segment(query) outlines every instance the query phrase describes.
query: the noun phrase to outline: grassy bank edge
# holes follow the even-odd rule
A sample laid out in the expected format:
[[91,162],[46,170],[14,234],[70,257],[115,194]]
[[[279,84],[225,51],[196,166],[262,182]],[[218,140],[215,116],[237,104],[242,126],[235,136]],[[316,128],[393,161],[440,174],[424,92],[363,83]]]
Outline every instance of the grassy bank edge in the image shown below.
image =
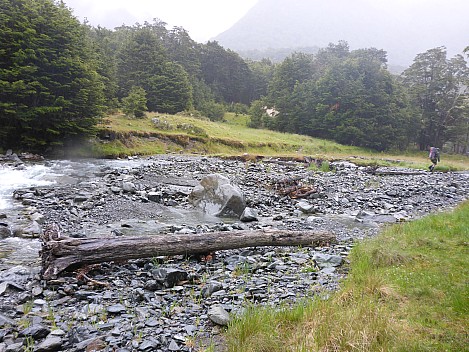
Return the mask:
[[435,214],[413,222],[392,226],[375,238],[358,243],[350,254],[350,272],[339,291],[326,300],[320,298],[277,310],[269,308],[251,307],[247,309],[246,314],[235,319],[225,334],[229,352],[284,351],[468,351],[469,342],[467,333],[469,301],[469,287],[467,279],[469,275],[469,200],[451,212]]
[[[74,151],[80,157],[114,158],[139,155],[172,154],[195,154],[226,157],[249,155],[249,156],[300,158],[305,156],[321,160],[348,160],[362,166],[392,166],[426,170],[429,164],[428,153],[416,151],[406,152],[391,152],[383,153],[357,147],[341,145],[336,142],[300,135],[248,128],[242,116],[226,115],[226,120],[222,122],[214,122],[204,119],[187,116],[150,113],[143,119],[130,119],[120,114],[109,115],[100,123],[98,135],[105,138],[98,138],[88,145]],[[468,156],[444,154],[436,170],[441,172],[464,170],[469,170],[469,160]]]

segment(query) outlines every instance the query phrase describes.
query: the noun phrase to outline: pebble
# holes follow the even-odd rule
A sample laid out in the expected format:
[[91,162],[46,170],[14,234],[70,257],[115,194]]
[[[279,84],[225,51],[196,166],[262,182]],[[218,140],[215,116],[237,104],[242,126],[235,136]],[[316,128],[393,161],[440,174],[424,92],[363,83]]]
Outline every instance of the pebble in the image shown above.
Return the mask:
[[[273,227],[288,230],[314,229],[333,231],[339,243],[324,247],[262,247],[220,251],[204,258],[178,256],[135,259],[124,263],[103,263],[88,272],[86,276],[107,285],[101,285],[78,278],[75,273],[65,273],[56,280],[46,284],[38,279],[38,269],[15,267],[0,273],[0,304],[3,310],[0,315],[2,343],[8,351],[21,350],[23,344],[20,335],[35,336],[35,351],[78,351],[92,348],[105,351],[193,351],[208,346],[218,332],[217,326],[226,326],[231,316],[241,313],[252,303],[276,307],[295,303],[305,297],[327,297],[347,274],[346,257],[357,241],[377,235],[382,224],[410,220],[451,207],[469,197],[469,175],[462,173],[440,173],[416,172],[412,174],[381,176],[350,163],[331,163],[335,171],[320,173],[309,170],[307,163],[268,159],[258,163],[194,156],[154,156],[140,166],[126,169],[103,167],[76,184],[14,191],[18,203],[31,204],[32,225],[29,236],[39,236],[42,227],[53,222],[60,224],[62,233],[79,237],[97,233],[109,236],[120,236],[150,232],[173,233],[196,233],[256,229]],[[193,219],[194,210],[187,200],[190,190],[205,176],[214,173],[224,174],[244,192],[247,207],[243,219]],[[318,190],[305,199],[294,199],[280,193],[279,184],[293,180]],[[35,314],[15,308],[28,302],[34,303]],[[26,320],[30,322],[30,329],[21,328]],[[4,216],[1,223],[8,223],[8,217]],[[175,216],[166,222],[164,216]]]

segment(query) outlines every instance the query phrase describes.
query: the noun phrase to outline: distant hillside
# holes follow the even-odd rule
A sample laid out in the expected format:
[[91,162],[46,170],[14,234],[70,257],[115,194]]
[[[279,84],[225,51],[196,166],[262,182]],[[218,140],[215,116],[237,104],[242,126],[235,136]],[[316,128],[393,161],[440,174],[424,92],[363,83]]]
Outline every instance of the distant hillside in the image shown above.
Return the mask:
[[324,47],[331,43],[336,43],[340,40],[346,40],[352,49],[374,47],[388,51],[389,64],[405,66],[410,65],[417,54],[436,47],[445,46],[450,56],[460,53],[469,43],[469,17],[469,1],[464,0],[323,0],[259,0],[257,4],[239,21],[229,29],[214,38],[223,46],[242,53],[275,48]]

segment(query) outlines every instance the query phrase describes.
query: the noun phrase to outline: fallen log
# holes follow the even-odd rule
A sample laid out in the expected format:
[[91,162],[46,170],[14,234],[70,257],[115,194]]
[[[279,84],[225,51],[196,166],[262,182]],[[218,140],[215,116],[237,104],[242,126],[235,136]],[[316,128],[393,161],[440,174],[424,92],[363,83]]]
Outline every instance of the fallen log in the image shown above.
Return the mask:
[[328,232],[310,231],[262,230],[253,230],[251,231],[227,231],[197,234],[183,234],[159,235],[140,237],[127,236],[123,237],[89,238],[82,239],[62,237],[57,233],[43,237],[42,248],[40,252],[42,263],[42,275],[45,280],[54,279],[63,271],[85,265],[116,261],[124,261],[129,259],[148,258],[158,256],[183,255],[196,255],[221,250],[263,246],[319,246],[333,243],[337,240],[334,235]]

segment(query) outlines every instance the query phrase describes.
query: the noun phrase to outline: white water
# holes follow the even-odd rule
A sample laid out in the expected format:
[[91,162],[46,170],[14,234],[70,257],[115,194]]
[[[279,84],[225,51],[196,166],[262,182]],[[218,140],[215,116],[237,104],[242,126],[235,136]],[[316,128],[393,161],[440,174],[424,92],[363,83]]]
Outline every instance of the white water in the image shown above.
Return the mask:
[[92,177],[94,172],[102,167],[125,168],[144,164],[149,161],[139,159],[127,160],[92,160],[79,160],[75,161],[65,160],[52,160],[45,163],[33,164],[26,164],[20,168],[15,168],[5,164],[0,164],[0,211],[8,210],[16,206],[12,197],[15,189],[25,188],[39,186],[46,186],[54,184],[72,184],[87,178]]
[[[5,214],[8,218],[0,220],[14,226],[24,226],[28,224],[24,221],[23,205],[12,197],[15,189],[23,189],[31,187],[40,187],[58,184],[73,184],[93,177],[95,172],[103,167],[122,168],[137,166],[147,161],[136,159],[134,160],[80,160],[76,161],[62,160],[53,160],[41,163],[28,163],[16,168],[6,164],[0,164],[0,214]],[[22,265],[31,266],[38,265],[38,252],[40,248],[40,241],[36,239],[11,237],[0,239],[0,271],[13,265]]]
[[9,166],[0,164],[0,211],[14,207],[13,206],[12,196],[14,190],[17,189],[35,186],[46,186],[55,183],[53,174],[50,167],[38,164],[25,167],[23,169],[13,168]]

